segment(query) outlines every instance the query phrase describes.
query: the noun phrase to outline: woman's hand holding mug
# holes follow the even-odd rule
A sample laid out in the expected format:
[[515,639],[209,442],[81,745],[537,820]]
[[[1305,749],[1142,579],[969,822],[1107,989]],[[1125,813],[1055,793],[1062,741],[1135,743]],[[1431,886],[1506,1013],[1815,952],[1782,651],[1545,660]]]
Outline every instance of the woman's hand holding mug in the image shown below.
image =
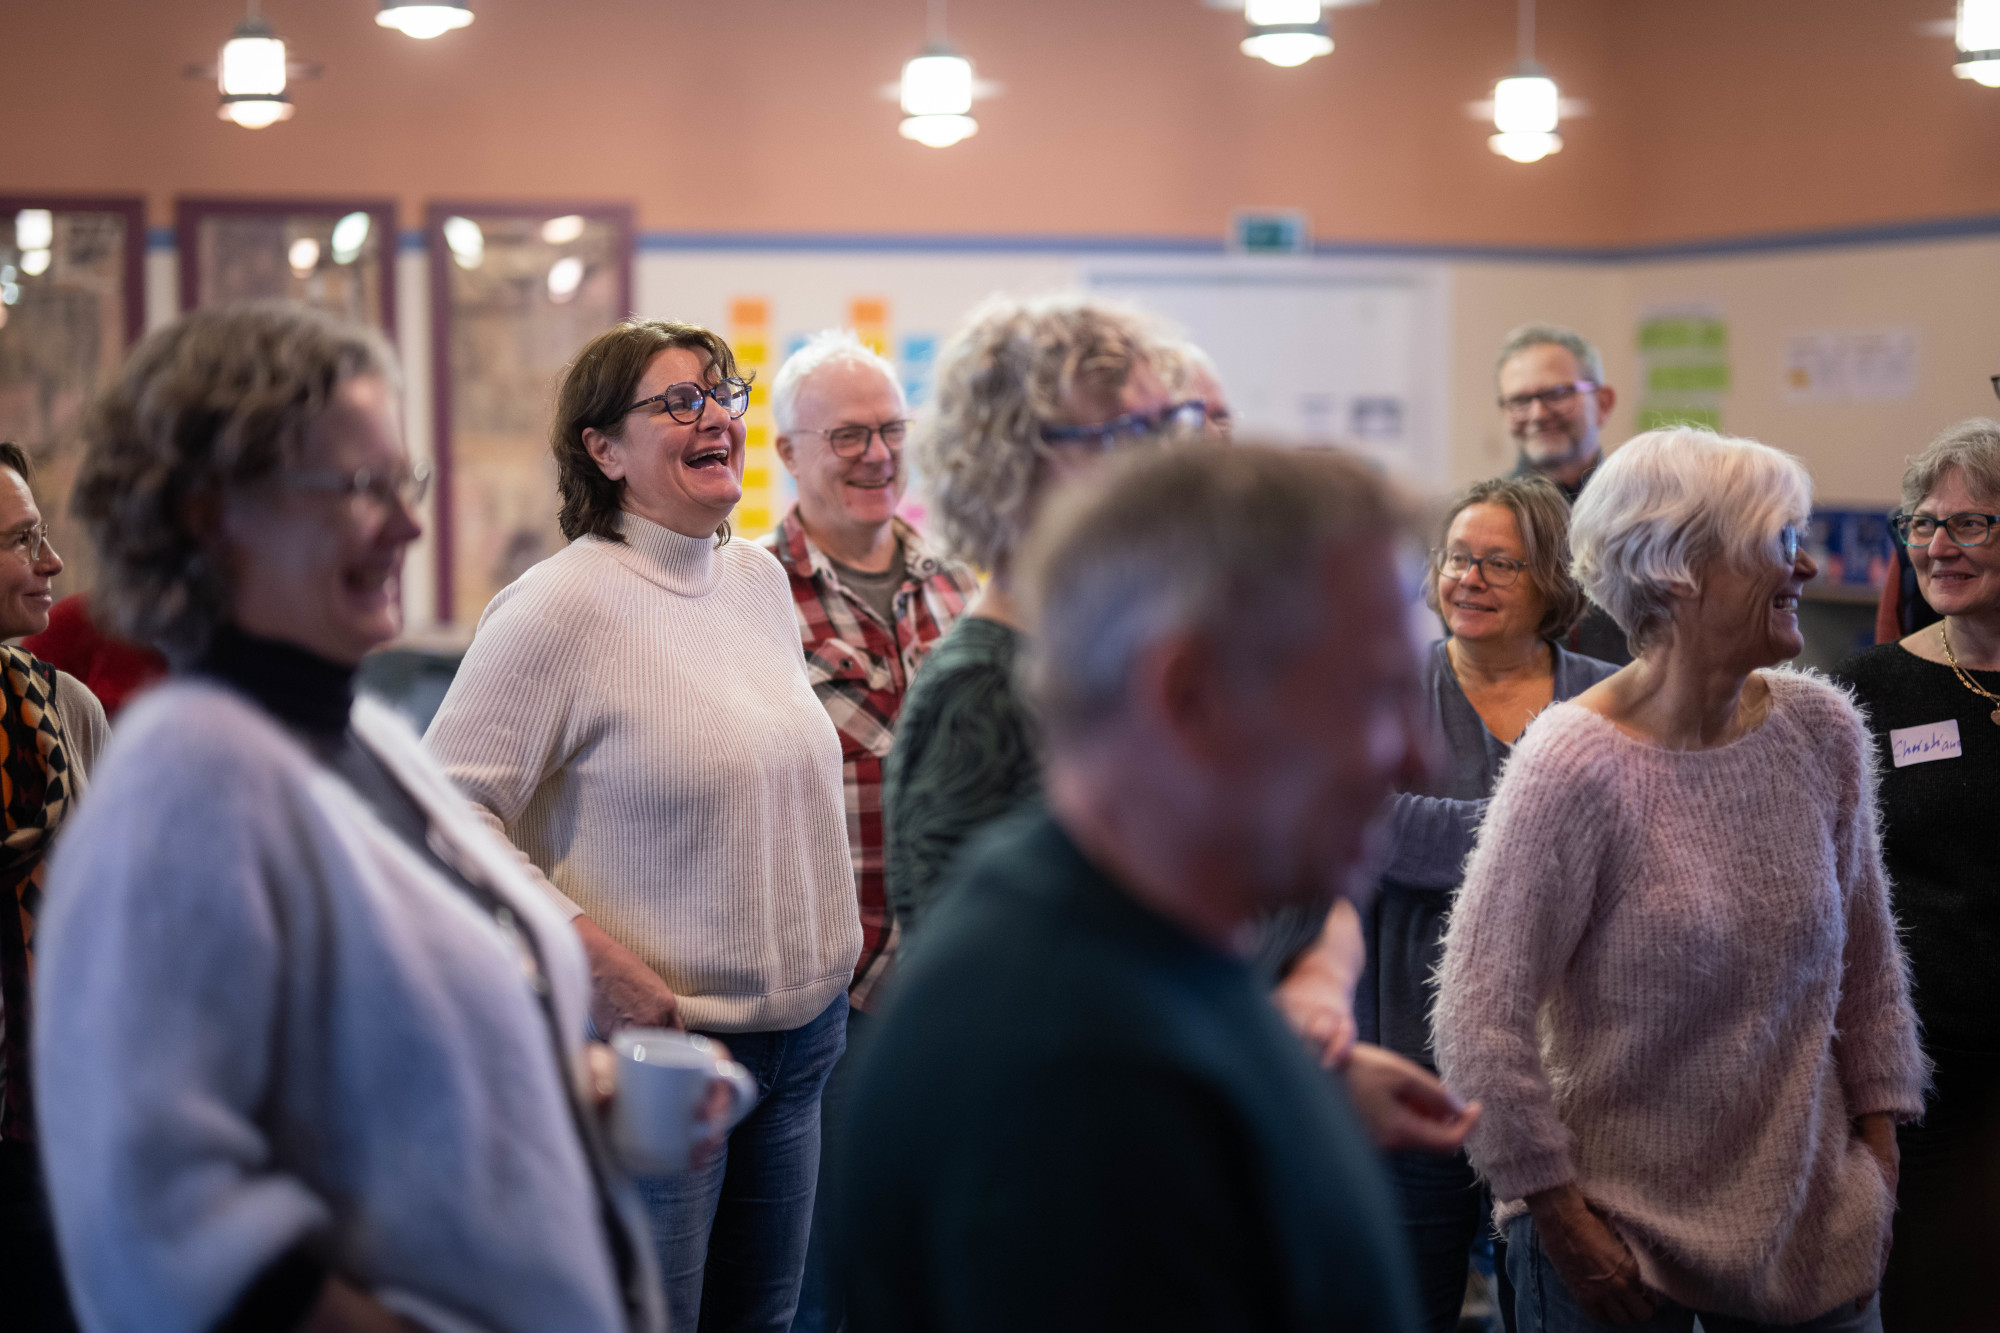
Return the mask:
[[[717,1041],[665,1028],[627,1028],[612,1037],[610,1048],[614,1077],[606,1111],[610,1138],[623,1163],[637,1175],[658,1176],[681,1174],[705,1166],[720,1150],[728,1132],[754,1108],[760,1094],[753,1076]],[[603,1057],[594,1055],[593,1078],[600,1090],[605,1086],[598,1073]]]

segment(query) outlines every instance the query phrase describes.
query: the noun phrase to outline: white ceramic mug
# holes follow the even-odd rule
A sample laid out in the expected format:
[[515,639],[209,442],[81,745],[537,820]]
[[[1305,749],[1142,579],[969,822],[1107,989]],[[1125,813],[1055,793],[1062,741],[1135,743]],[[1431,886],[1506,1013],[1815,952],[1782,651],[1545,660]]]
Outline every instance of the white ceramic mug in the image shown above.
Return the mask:
[[[759,1096],[755,1080],[743,1065],[722,1057],[716,1044],[703,1037],[664,1028],[627,1028],[615,1034],[610,1043],[618,1059],[618,1087],[611,1106],[611,1139],[627,1169],[649,1177],[684,1173],[691,1169],[693,1151],[702,1141],[739,1123],[752,1110]],[[713,1086],[720,1081],[733,1089],[732,1104],[720,1123],[700,1118]]]

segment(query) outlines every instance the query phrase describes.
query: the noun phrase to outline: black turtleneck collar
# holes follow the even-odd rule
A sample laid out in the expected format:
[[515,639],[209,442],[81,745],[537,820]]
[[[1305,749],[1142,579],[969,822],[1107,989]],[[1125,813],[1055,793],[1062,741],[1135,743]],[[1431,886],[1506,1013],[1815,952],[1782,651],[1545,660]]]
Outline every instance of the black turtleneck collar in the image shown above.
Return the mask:
[[354,696],[355,667],[327,659],[293,644],[247,634],[231,625],[216,629],[207,650],[194,669],[240,689],[279,720],[317,739],[336,739],[347,727]]

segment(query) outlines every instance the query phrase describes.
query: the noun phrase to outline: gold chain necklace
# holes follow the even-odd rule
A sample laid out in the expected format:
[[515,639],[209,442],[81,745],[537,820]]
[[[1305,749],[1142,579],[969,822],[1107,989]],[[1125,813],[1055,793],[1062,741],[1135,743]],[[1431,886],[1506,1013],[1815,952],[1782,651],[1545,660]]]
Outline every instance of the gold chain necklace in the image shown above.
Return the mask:
[[[1949,665],[1963,685],[1972,692],[2000,705],[2000,697],[1976,684],[1957,661],[1950,644],[1946,630],[1946,622],[1940,620],[1939,625],[1939,638]],[[2000,725],[2000,706],[1996,706],[1990,716],[1995,725]]]

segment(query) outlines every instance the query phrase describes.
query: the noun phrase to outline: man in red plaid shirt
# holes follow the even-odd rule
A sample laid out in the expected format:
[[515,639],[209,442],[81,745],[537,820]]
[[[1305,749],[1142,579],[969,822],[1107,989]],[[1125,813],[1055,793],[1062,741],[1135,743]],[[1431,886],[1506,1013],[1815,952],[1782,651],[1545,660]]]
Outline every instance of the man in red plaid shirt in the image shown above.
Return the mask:
[[848,823],[864,942],[849,996],[854,1009],[865,1012],[893,961],[897,932],[885,899],[881,799],[882,767],[905,692],[918,665],[961,612],[978,584],[969,567],[932,555],[914,528],[894,514],[907,481],[901,455],[909,427],[905,395],[892,366],[846,330],[818,335],[787,359],[772,385],[777,452],[798,485],[798,502],[763,542],[787,568],[811,681],[842,739]]
[[[818,334],[785,361],[771,387],[777,453],[797,483],[798,501],[762,542],[788,571],[810,678],[842,741],[849,838],[864,941],[850,990],[849,1050],[860,1036],[877,989],[892,968],[898,934],[885,894],[882,772],[904,696],[919,664],[962,611],[979,584],[969,567],[934,556],[913,527],[894,514],[907,482],[902,453],[909,429],[907,399],[893,367],[846,330]],[[825,1280],[824,1210],[817,1209],[793,1333],[818,1333],[841,1326],[842,1314]],[[844,1060],[833,1073],[822,1101],[823,1125],[835,1125],[851,1061]],[[821,1184],[835,1141],[824,1136]]]

